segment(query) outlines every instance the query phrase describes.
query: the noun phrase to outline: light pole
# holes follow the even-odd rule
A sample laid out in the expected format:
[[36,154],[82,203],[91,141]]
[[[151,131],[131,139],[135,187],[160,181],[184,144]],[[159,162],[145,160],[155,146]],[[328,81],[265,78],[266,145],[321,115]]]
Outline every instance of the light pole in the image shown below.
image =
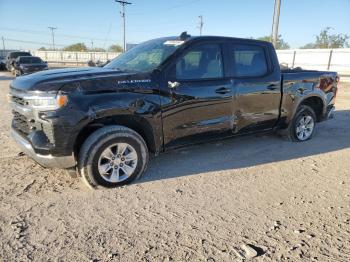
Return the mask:
[[273,21],[272,28],[271,38],[272,42],[275,47],[277,46],[278,38],[279,21],[280,13],[281,0],[275,0],[274,9]]
[[4,54],[5,54],[5,41],[3,35],[2,37],[2,41]]
[[47,27],[51,30],[52,38],[52,45],[54,51],[55,49],[55,45],[54,30],[58,29],[56,28],[58,27]]
[[125,13],[125,6],[127,5],[131,5],[132,3],[121,0],[115,0],[115,2],[117,2],[121,4],[122,6],[121,16],[123,20],[123,49],[125,53],[126,50],[126,30]]
[[202,31],[204,23],[203,22],[203,17],[201,14],[199,17],[199,26],[198,27],[200,31],[200,37],[202,35]]

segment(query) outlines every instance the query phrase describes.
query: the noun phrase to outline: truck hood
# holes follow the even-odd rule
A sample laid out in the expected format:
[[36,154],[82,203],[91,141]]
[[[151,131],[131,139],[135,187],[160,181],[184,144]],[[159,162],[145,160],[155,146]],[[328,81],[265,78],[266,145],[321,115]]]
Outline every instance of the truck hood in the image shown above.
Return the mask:
[[135,80],[146,77],[145,74],[141,74],[132,72],[127,72],[104,68],[94,67],[88,67],[86,68],[80,68],[58,69],[42,71],[38,72],[28,75],[21,76],[12,81],[10,87],[15,90],[21,92],[52,92],[60,90],[62,86],[71,83],[91,82],[88,80],[95,80],[90,83],[97,81],[100,87],[101,80],[105,82],[110,84],[111,82],[116,83],[115,81],[124,81],[127,79],[131,79]]

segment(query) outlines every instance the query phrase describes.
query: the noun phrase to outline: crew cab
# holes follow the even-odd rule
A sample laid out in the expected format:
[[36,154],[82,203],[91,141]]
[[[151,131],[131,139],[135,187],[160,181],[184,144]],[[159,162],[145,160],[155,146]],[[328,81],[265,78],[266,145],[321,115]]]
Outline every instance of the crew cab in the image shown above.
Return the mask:
[[19,76],[24,74],[28,74],[48,69],[48,67],[47,63],[43,61],[40,57],[32,56],[19,56],[15,61],[13,65],[14,69],[14,72],[15,76]]
[[12,51],[14,52],[9,52],[6,57],[6,62],[5,60],[6,65],[6,69],[9,71],[14,72],[14,64],[16,59],[20,56],[30,56],[32,55],[28,52],[20,51]]
[[179,37],[168,37],[147,41],[124,53],[103,67],[48,70],[17,78],[11,83],[9,97],[13,112],[12,135],[24,152],[44,167],[75,168],[87,184],[92,187],[113,187],[123,185],[130,182],[144,173],[151,154],[157,154],[178,147],[210,140],[272,130],[278,130],[292,141],[302,142],[311,138],[314,133],[316,123],[327,119],[333,115],[338,79],[338,73],[289,69],[281,71],[273,45],[267,42],[248,39],[210,36],[192,37],[184,33]]

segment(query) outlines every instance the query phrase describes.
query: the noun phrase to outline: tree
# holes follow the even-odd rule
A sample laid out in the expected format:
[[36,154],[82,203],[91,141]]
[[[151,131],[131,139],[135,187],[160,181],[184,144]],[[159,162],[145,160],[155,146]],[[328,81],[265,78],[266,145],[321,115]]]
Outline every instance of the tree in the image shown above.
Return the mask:
[[42,51],[46,51],[49,50],[44,47],[41,47],[37,50]]
[[63,51],[75,51],[75,52],[79,51],[83,51],[83,52],[88,50],[88,49],[84,43],[75,43],[77,44],[73,44],[63,48]]
[[115,45],[111,45],[108,49],[109,51],[114,52],[123,52],[123,48],[119,45],[117,44],[113,44]]
[[94,52],[106,52],[106,50],[104,48],[96,47],[92,49],[89,49],[89,51]]
[[[281,35],[278,36],[277,45],[274,47],[277,49],[289,49],[290,47],[290,45],[286,42],[283,40]],[[265,36],[263,37],[257,38],[257,40],[267,41],[268,42],[272,42],[270,36]]]
[[310,43],[302,47],[300,47],[304,49],[309,48],[342,48],[349,47],[349,43],[348,42],[349,36],[345,34],[331,34],[332,27],[326,27],[325,29],[321,30],[320,34],[316,36],[316,39],[315,43]]

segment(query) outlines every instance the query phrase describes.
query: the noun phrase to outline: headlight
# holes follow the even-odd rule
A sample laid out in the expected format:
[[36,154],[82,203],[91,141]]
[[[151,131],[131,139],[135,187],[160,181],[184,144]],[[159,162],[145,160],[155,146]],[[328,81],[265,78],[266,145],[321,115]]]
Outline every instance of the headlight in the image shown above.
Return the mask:
[[53,110],[58,109],[66,105],[68,101],[68,99],[67,95],[60,95],[47,96],[43,97],[27,97],[28,100],[30,105],[34,108],[40,109],[43,110]]

